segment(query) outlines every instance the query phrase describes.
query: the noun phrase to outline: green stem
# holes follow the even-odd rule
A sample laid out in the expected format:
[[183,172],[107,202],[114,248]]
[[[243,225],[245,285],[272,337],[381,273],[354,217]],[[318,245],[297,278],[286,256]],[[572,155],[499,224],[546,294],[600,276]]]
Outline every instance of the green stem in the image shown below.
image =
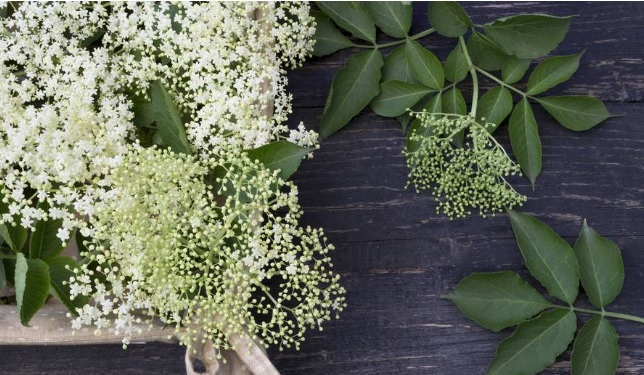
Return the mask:
[[603,317],[607,317],[625,320],[627,320],[644,324],[644,318],[636,316],[626,314],[604,311],[587,309],[575,307],[567,306],[556,305],[552,305],[552,307],[563,309],[570,309],[576,312],[590,314],[599,315]]
[[16,260],[18,256],[14,255],[0,254],[0,259],[9,259]]
[[475,118],[476,117],[476,113],[478,101],[478,94],[479,88],[478,83],[478,79],[476,71],[476,67],[473,63],[469,55],[463,36],[459,36],[459,42],[461,46],[463,53],[467,63],[470,74],[472,78],[473,87],[472,104],[471,108],[470,115]]
[[480,73],[486,77],[502,86],[510,89],[522,96],[537,101],[538,99],[534,97],[529,95],[513,86],[506,83],[484,70],[478,67],[474,68]]
[[394,46],[401,44],[406,43],[407,39],[412,40],[416,40],[431,34],[436,30],[432,28],[421,32],[405,39],[383,44],[366,45],[357,44],[353,44],[353,47],[359,48],[370,49],[376,49],[389,47]]

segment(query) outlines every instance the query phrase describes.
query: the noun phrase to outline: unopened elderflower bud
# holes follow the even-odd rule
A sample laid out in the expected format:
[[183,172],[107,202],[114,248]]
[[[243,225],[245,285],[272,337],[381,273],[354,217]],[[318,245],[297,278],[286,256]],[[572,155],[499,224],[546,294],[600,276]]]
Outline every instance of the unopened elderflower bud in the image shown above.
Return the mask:
[[[420,129],[411,134],[410,139],[416,146],[412,149],[406,148],[405,153],[410,171],[408,175],[408,185],[414,185],[416,191],[431,189],[434,195],[439,201],[437,211],[442,212],[451,218],[464,217],[471,214],[472,209],[477,210],[482,217],[501,211],[505,208],[523,204],[527,197],[516,192],[504,177],[520,174],[520,167],[510,159],[504,150],[489,133],[486,127],[492,124],[480,124],[470,116],[450,114],[446,115],[438,115],[422,112],[414,114],[420,119]],[[455,137],[464,132],[465,136],[463,147],[456,147],[453,143]]]

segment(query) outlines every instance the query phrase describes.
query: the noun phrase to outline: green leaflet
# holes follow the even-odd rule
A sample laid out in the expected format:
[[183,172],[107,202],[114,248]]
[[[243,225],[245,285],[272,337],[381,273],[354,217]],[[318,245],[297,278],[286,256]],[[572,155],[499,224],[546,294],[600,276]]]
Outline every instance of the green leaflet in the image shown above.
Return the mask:
[[178,153],[191,154],[191,150],[181,116],[171,96],[163,86],[160,81],[155,81],[151,84],[150,91],[151,101],[150,106],[158,128],[159,134],[165,145],[174,152]]
[[428,7],[428,15],[429,21],[433,28],[440,34],[447,37],[458,37],[466,33],[469,28],[472,27],[472,23],[468,15],[459,4],[455,2],[439,1],[431,1]]
[[526,72],[530,66],[530,59],[519,59],[515,57],[510,57],[502,67],[502,80],[508,84],[512,84],[517,82],[522,79]]
[[445,78],[451,82],[456,83],[462,81],[467,75],[469,68],[462,49],[460,44],[457,44],[453,50],[449,54],[444,64]]
[[77,296],[72,300],[70,297],[70,290],[69,281],[71,277],[75,275],[74,269],[80,268],[79,267],[78,263],[71,258],[62,256],[50,259],[46,261],[49,268],[51,292],[61,302],[65,305],[72,314],[77,315],[76,308],[80,308],[88,303],[88,298],[84,296]]
[[[454,87],[443,93],[442,98],[442,112],[447,113],[452,113],[464,115],[467,113],[467,109],[465,100],[461,92],[457,87]],[[462,147],[464,139],[464,132],[460,131],[453,139],[453,144],[458,147]]]
[[432,91],[424,86],[394,80],[381,83],[379,94],[372,101],[370,105],[374,112],[379,115],[389,117],[397,116],[402,114],[421,99]]
[[297,170],[302,160],[311,150],[285,140],[280,140],[260,147],[256,149],[245,151],[251,158],[259,161],[271,170],[280,170],[280,178],[286,180]]
[[331,54],[341,49],[350,47],[354,44],[339,31],[331,21],[324,13],[317,11],[311,11],[316,21],[315,43],[313,53],[314,56],[323,56]]
[[521,59],[531,59],[548,54],[562,41],[569,27],[572,17],[560,17],[538,14],[523,14],[500,19],[483,26],[487,36],[507,54],[515,56]]
[[464,315],[486,328],[496,332],[515,325],[533,316],[551,306],[534,288],[520,278],[516,273],[508,271],[502,271],[493,273],[474,273],[464,278],[446,298],[455,304]]
[[404,3],[400,1],[374,1],[372,2],[365,2],[364,5],[372,17],[376,24],[382,31],[391,36],[397,38],[405,38],[410,30],[412,19],[413,8],[411,3]]
[[406,45],[401,45],[393,50],[386,56],[382,70],[382,82],[393,80],[405,81],[405,82],[414,84],[419,82],[415,77],[407,60],[406,51]]
[[326,2],[316,2],[316,4],[327,16],[343,29],[349,32],[354,36],[360,39],[374,43],[376,40],[375,36],[376,34],[375,24],[365,7],[363,3],[354,1],[348,2]]
[[383,64],[382,56],[378,50],[373,50],[352,55],[334,77],[332,85],[322,116],[320,127],[320,137],[326,138],[343,127],[356,115],[365,108],[374,97],[379,94],[380,69]]
[[572,375],[606,375],[615,374],[618,364],[619,355],[618,336],[610,322],[606,319],[600,316],[593,316],[581,329],[577,335],[573,348],[571,359]]
[[579,67],[579,60],[584,52],[578,54],[563,56],[556,56],[543,60],[535,69],[530,76],[528,80],[526,94],[533,95],[542,93],[569,79]]
[[510,118],[509,125],[509,132],[512,149],[520,165],[523,172],[530,182],[533,190],[535,185],[536,180],[541,171],[542,165],[542,149],[538,131],[538,127],[529,102],[527,98],[523,98],[515,107]]
[[505,88],[501,86],[497,86],[484,93],[479,99],[477,107],[477,119],[485,118],[486,123],[491,123],[495,125],[495,127],[487,130],[492,133],[511,112],[513,103],[511,93]]
[[19,252],[23,247],[27,239],[28,234],[27,230],[20,225],[0,224],[0,235],[4,240],[9,247],[15,252]]
[[606,107],[602,101],[593,97],[583,96],[551,96],[536,99],[560,124],[569,129],[575,131],[583,131],[591,128],[607,119],[611,116]]
[[62,225],[62,219],[57,220],[41,220],[36,223],[35,227],[35,231],[33,231],[30,239],[29,254],[29,258],[41,258],[43,259],[56,256],[64,249],[64,244],[57,236],[58,231]]
[[584,219],[579,236],[574,246],[574,251],[579,263],[580,269],[580,276],[581,282],[588,296],[591,303],[596,307],[601,309],[612,302],[620,292],[624,281],[624,267],[620,251],[617,245],[608,239],[601,236],[590,227]]
[[549,226],[530,216],[508,209],[508,213],[517,242],[525,261],[526,266],[531,274],[545,287],[549,294],[569,304],[573,303],[577,296],[579,287],[578,264],[574,253],[570,245],[553,231]]
[[418,81],[430,88],[437,90],[443,88],[445,78],[443,68],[440,62],[434,54],[422,46],[417,42],[408,39],[406,43],[406,54],[408,62],[414,75]]
[[557,310],[543,313],[536,318],[520,324],[512,335],[501,342],[497,349],[496,355],[487,370],[487,375],[497,375],[536,374],[554,361],[557,356],[563,353],[573,339],[576,328],[576,316],[571,310]]
[[[418,134],[424,136],[424,137],[431,136],[431,128],[425,127],[421,125],[421,121],[419,119],[415,119],[410,128],[407,136],[406,143],[406,151],[411,153],[416,151],[420,147],[421,141],[412,139],[412,135]],[[438,113],[442,112],[442,95],[439,91],[427,104],[423,109],[425,111],[429,113]]]
[[27,326],[30,320],[35,314],[44,304],[49,293],[50,278],[48,265],[43,261],[39,259],[26,259],[22,253],[18,253],[16,263],[14,284],[15,288],[18,311],[22,325]]
[[510,57],[484,35],[477,32],[473,31],[467,42],[467,48],[473,63],[486,70],[501,70]]
[[7,276],[3,259],[0,259],[0,289],[6,288],[7,286]]

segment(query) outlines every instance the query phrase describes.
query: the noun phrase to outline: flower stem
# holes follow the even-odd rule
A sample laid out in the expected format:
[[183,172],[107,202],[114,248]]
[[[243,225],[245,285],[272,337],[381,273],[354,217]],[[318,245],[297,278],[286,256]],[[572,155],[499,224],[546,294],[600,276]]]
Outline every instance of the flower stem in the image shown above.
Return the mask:
[[376,49],[389,47],[394,46],[401,44],[406,43],[407,39],[412,40],[416,40],[429,35],[435,31],[431,28],[416,34],[405,39],[383,44],[365,45],[357,44],[353,44],[353,47],[359,48],[370,49]]
[[476,117],[476,113],[478,101],[478,92],[479,88],[478,84],[477,69],[473,63],[469,55],[463,36],[459,36],[459,42],[461,46],[464,56],[468,65],[468,67],[472,80],[473,85],[472,104],[470,114],[474,118]]
[[575,307],[567,306],[556,305],[552,305],[552,307],[563,309],[570,309],[576,312],[590,314],[599,315],[603,317],[607,317],[625,320],[627,320],[644,324],[644,318],[632,315],[611,312],[605,311],[587,309]]
[[0,254],[0,259],[10,259],[15,260],[17,259],[16,255],[10,255],[4,254]]

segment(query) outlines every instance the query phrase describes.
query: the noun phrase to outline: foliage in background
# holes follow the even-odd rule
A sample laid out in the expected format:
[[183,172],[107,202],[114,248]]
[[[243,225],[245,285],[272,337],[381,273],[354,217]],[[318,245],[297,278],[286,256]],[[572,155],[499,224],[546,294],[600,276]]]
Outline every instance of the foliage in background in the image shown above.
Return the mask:
[[[599,235],[584,221],[578,237],[573,247],[542,222],[528,215],[509,210],[508,212],[517,243],[529,272],[547,292],[550,298],[546,298],[516,273],[509,271],[485,273],[474,273],[464,278],[446,298],[454,303],[464,315],[486,328],[495,332],[517,325],[515,332],[501,342],[486,374],[536,374],[548,366],[574,342],[571,359],[571,370],[573,375],[606,375],[615,373],[619,357],[618,336],[608,318],[615,318],[644,323],[644,318],[606,311],[605,307],[615,300],[621,290],[624,279],[624,267],[620,251],[615,243]],[[575,307],[580,281],[590,302],[597,310]],[[592,314],[591,318],[577,332],[577,318],[575,313]]]
[[[542,58],[554,50],[564,38],[572,19],[541,14],[523,14],[499,19],[483,25],[475,24],[459,4],[452,2],[430,2],[428,8],[428,18],[432,28],[409,36],[412,22],[412,4],[399,2],[317,2],[320,11],[314,14],[318,25],[314,55],[325,56],[346,48],[365,50],[351,55],[334,77],[320,124],[320,134],[324,139],[347,125],[351,119],[368,106],[378,115],[398,118],[408,138],[407,155],[412,155],[418,143],[414,136],[432,137],[431,131],[410,116],[409,109],[436,114],[469,115],[484,126],[492,133],[509,117],[509,133],[513,153],[533,188],[542,168],[542,149],[532,105],[539,104],[563,126],[574,131],[588,130],[611,116],[599,99],[587,96],[545,96],[548,90],[568,80],[577,69],[583,53]],[[443,63],[418,41],[431,34],[438,34],[455,40],[454,48]],[[473,89],[469,111],[461,89],[469,74]],[[455,148],[472,147],[471,143],[465,141],[463,132],[459,132],[451,139]],[[395,40],[380,44],[376,40],[376,27]],[[479,95],[478,81],[482,76],[494,86]],[[434,187],[434,194],[445,201],[453,199]],[[535,59],[540,59],[530,74],[524,79]],[[477,169],[477,162],[472,160],[473,174]],[[526,90],[516,87],[523,80]]]

